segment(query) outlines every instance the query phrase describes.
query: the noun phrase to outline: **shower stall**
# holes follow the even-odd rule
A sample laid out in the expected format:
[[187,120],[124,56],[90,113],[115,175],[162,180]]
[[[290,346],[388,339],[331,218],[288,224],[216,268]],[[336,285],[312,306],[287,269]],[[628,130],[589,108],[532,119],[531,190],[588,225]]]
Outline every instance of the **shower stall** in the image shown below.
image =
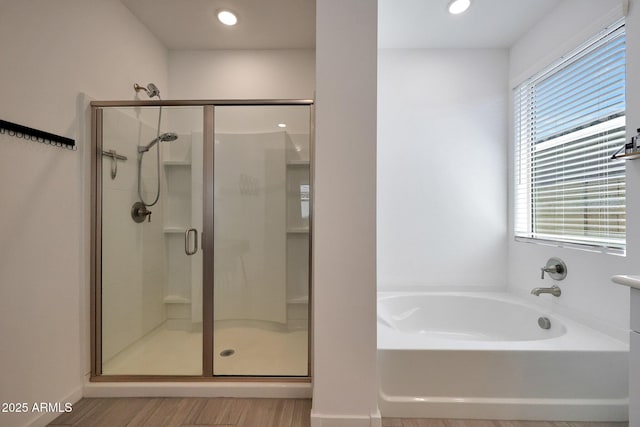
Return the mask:
[[310,293],[313,140],[313,102],[308,100],[250,101],[148,101],[109,101],[92,103],[92,216],[91,313],[92,381],[163,379],[180,380],[270,378],[288,381],[310,381]]

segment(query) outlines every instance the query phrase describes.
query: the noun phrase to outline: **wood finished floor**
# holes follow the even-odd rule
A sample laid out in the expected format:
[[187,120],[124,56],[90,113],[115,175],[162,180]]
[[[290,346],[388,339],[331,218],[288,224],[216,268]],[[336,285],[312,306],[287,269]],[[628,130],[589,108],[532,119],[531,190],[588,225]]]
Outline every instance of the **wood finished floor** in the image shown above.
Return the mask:
[[427,419],[408,419],[384,418],[382,424],[383,427],[628,427],[628,423],[612,422],[605,423],[599,422],[570,422],[528,421],[505,421],[483,420]]
[[[71,426],[76,427],[224,427],[310,427],[311,399],[246,399],[224,398],[85,398],[73,405],[73,411],[59,416],[48,426],[53,427]],[[628,423],[603,423],[523,421],[458,420],[385,418],[382,423],[383,427],[628,427]]]
[[310,421],[311,399],[244,399],[222,398],[84,398],[73,406],[73,412],[62,414],[48,426],[117,427],[214,427],[309,427]]

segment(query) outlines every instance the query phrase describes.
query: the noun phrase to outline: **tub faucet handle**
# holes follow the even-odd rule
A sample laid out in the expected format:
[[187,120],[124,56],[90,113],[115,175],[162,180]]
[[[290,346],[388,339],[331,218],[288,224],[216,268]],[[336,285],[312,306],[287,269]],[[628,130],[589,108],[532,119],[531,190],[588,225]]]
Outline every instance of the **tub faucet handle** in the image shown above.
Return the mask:
[[541,268],[541,279],[544,279],[545,271],[554,280],[563,280],[567,274],[567,270],[566,265],[561,259],[553,257],[548,260],[545,266]]
[[541,279],[544,279],[544,276],[545,272],[550,273],[554,273],[558,272],[557,266],[554,265],[554,266],[547,267],[547,266],[541,268]]

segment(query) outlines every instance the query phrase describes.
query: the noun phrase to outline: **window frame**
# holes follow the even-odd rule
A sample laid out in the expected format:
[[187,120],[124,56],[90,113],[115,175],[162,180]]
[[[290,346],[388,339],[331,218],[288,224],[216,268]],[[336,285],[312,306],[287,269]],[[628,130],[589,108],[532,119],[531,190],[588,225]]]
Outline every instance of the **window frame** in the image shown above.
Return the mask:
[[[599,243],[590,225],[586,225],[582,228],[585,238],[568,239],[572,235],[564,231],[564,224],[565,211],[560,214],[551,214],[553,221],[557,218],[562,218],[562,226],[557,226],[562,232],[554,233],[541,233],[536,230],[541,228],[536,216],[540,217],[540,202],[535,200],[536,194],[544,185],[535,185],[536,177],[534,173],[536,158],[533,150],[537,144],[548,142],[558,145],[565,144],[569,145],[580,139],[576,135],[584,134],[596,139],[594,131],[587,131],[605,124],[611,126],[608,130],[619,135],[622,127],[622,145],[626,139],[626,54],[626,32],[624,18],[617,21],[598,34],[531,77],[516,85],[512,90],[513,110],[512,114],[513,138],[513,216],[513,231],[515,241],[571,248],[622,255],[626,253],[627,236],[626,217],[626,172],[622,166],[622,208],[622,218],[617,220],[622,223],[622,237],[613,238],[616,233],[607,234]],[[622,113],[611,117],[601,114],[586,125],[559,127],[560,132],[537,141],[534,135],[536,130],[535,107],[522,107],[522,100],[536,99],[529,91],[534,91],[537,85],[571,67],[582,59],[587,58],[600,48],[621,39],[625,46],[625,53],[622,68],[623,104]],[[606,149],[606,135],[601,142],[592,145],[588,145],[589,149],[596,147],[594,151]],[[605,216],[606,226],[614,222],[609,219],[615,215],[607,211]],[[522,177],[525,170],[530,172],[523,185]],[[563,183],[567,174],[557,173]],[[599,165],[598,170],[608,172],[607,167]],[[607,175],[607,187],[597,194],[609,192]],[[576,74],[584,73],[583,68],[577,68]],[[587,213],[587,202],[580,204]],[[566,135],[567,142],[558,142]],[[561,159],[560,155],[556,153],[554,159]],[[621,172],[615,170],[618,180]],[[599,89],[599,85],[588,86]],[[523,158],[527,163],[523,169]],[[579,169],[583,174],[586,167]],[[597,109],[599,113],[607,109]],[[571,77],[567,86],[573,81]],[[563,90],[570,91],[562,85]],[[528,130],[534,131],[527,135]],[[527,200],[522,201],[523,195]],[[571,139],[572,134],[576,139]],[[530,149],[531,153],[524,150]]]

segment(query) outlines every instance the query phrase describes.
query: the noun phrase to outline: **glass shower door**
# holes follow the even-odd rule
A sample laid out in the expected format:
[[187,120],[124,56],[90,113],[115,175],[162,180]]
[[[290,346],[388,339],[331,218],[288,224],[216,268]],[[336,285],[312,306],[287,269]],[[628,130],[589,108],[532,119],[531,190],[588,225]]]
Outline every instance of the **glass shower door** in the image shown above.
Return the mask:
[[[101,109],[102,134],[98,148],[103,152],[100,178],[99,255],[101,308],[99,322],[101,332],[99,356],[101,375],[203,375],[202,347],[202,252],[200,248],[203,219],[203,107],[156,107],[114,107]],[[159,114],[162,118],[158,129]]]
[[213,374],[217,376],[305,376],[309,375],[308,352],[310,170],[310,106],[215,106],[214,161],[214,207]]
[[311,187],[310,174],[311,104],[305,101],[293,101],[288,106],[275,101],[268,105],[238,104],[233,101],[208,102],[198,106],[178,101],[173,105],[124,105],[106,101],[92,104],[94,156],[92,160],[94,213],[92,271],[92,378],[103,376],[119,380],[144,380],[146,376],[230,377],[309,377],[309,331]]

